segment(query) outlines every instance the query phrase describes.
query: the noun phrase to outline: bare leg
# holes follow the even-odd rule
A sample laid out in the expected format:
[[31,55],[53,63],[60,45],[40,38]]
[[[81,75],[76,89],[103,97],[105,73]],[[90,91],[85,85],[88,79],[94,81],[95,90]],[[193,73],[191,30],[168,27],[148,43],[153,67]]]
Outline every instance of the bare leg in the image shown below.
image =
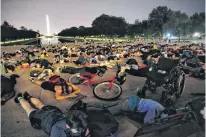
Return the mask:
[[33,105],[36,105],[34,106],[38,109],[40,109],[44,106],[45,106],[39,99],[31,97],[30,100]]
[[21,98],[20,101],[19,101],[21,105],[26,112],[28,116],[29,116],[29,115],[32,111],[37,110],[31,107],[31,106],[25,99]]

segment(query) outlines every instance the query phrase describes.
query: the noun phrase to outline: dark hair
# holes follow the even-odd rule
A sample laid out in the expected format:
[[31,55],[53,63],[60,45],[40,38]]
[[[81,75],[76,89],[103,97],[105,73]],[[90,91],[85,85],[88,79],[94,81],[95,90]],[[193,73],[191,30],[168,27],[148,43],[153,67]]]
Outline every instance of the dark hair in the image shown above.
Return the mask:
[[76,129],[81,132],[84,132],[87,128],[88,125],[87,120],[87,116],[84,112],[77,110],[73,110],[69,111],[69,112],[66,118],[66,123],[70,128],[71,129]]

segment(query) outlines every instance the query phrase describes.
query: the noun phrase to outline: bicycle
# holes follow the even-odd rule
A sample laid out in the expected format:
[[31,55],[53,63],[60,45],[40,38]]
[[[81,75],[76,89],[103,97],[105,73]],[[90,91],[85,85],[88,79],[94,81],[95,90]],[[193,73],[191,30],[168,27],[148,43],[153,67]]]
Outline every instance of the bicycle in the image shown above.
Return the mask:
[[205,131],[205,122],[203,114],[201,114],[201,111],[206,111],[204,110],[205,104],[205,97],[201,97],[203,98],[198,98],[187,103],[186,104],[184,108],[176,109],[175,108],[176,112],[179,110],[181,112],[168,116],[168,117],[156,119],[154,123],[152,124],[145,125],[139,129],[138,130],[134,136],[135,137],[155,132],[173,128],[179,126],[183,125],[184,124],[193,121],[197,122],[203,131]]
[[69,82],[70,82],[76,85],[80,84],[84,84],[93,86],[93,92],[94,96],[98,98],[99,99],[108,101],[110,100],[114,100],[118,98],[122,94],[122,90],[121,85],[123,85],[126,80],[126,77],[125,70],[130,68],[128,66],[120,67],[120,66],[118,63],[117,65],[118,71],[117,69],[116,75],[106,80],[94,81],[93,80],[97,75],[101,77],[102,77],[105,72],[100,69],[94,74],[89,73],[87,74],[82,74],[78,73],[73,75],[69,78]]

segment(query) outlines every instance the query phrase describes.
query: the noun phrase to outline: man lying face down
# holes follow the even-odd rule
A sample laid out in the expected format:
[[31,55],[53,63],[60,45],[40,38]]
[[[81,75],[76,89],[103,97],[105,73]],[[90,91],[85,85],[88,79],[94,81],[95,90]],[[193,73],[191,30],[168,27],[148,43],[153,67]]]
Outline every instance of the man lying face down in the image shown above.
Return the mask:
[[[69,111],[66,115],[63,115],[63,113],[60,109],[55,106],[45,105],[38,99],[33,97],[26,92],[23,95],[20,93],[16,96],[15,101],[16,103],[20,103],[20,104],[26,112],[29,118],[31,125],[36,129],[43,129],[43,131],[51,137],[85,137],[89,132],[88,128],[87,127],[87,116],[86,114],[82,112],[77,110],[73,110]],[[34,108],[29,104],[31,103],[36,107]]]
[[114,115],[118,115],[122,113],[128,113],[128,116],[135,120],[136,121],[141,122],[139,123],[149,124],[153,123],[156,118],[161,117],[166,117],[168,116],[168,112],[166,112],[164,107],[162,105],[155,101],[148,99],[139,98],[138,96],[131,96],[119,102],[108,102],[110,103],[95,102],[87,103],[87,108],[100,108],[107,109]]
[[71,83],[66,81],[62,78],[60,76],[54,75],[55,76],[51,76],[48,81],[44,81],[44,82],[36,80],[35,81],[33,77],[30,78],[31,82],[37,85],[42,87],[43,89],[51,91],[55,93],[56,100],[61,100],[69,98],[73,98],[77,96],[77,95],[80,91],[80,88],[79,88]]

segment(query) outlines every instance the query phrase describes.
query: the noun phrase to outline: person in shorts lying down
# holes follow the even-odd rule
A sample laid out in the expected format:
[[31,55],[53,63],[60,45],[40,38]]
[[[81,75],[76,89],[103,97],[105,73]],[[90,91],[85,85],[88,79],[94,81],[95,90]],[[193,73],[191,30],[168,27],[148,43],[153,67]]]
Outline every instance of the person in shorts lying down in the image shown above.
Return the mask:
[[[55,93],[56,100],[61,100],[69,98],[73,98],[77,96],[80,92],[80,88],[76,86],[71,83],[64,80],[64,79],[57,75],[53,75],[55,76],[51,76],[48,81],[44,81],[44,82],[36,80],[35,81],[33,77],[30,78],[31,82],[37,85],[42,87],[43,89],[51,91]],[[66,94],[64,95],[61,94]]]
[[[101,102],[91,102],[86,104],[86,105],[88,109],[97,108],[107,109],[114,115],[119,115],[123,113],[128,113],[128,115],[131,119],[135,119],[134,120],[144,124],[150,124],[155,122],[153,121],[157,118],[162,117],[160,118],[166,117],[168,116],[168,112],[166,110],[162,105],[157,102],[150,99],[146,99],[140,98],[137,96],[129,96],[129,97],[123,100],[116,102],[103,103]],[[174,113],[176,112],[170,111],[170,113]]]
[[[29,118],[32,127],[36,129],[43,129],[43,131],[51,137],[84,137],[88,135],[89,131],[87,127],[87,116],[86,114],[82,112],[77,110],[73,110],[69,111],[66,115],[58,108],[55,106],[48,105],[44,105],[39,99],[33,97],[26,92],[24,94],[20,93],[15,97],[15,102],[20,104],[22,107],[26,112]],[[30,104],[30,103],[34,105],[35,107],[34,109]]]

